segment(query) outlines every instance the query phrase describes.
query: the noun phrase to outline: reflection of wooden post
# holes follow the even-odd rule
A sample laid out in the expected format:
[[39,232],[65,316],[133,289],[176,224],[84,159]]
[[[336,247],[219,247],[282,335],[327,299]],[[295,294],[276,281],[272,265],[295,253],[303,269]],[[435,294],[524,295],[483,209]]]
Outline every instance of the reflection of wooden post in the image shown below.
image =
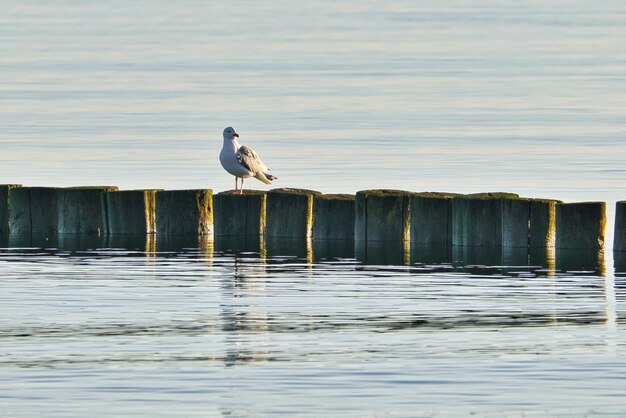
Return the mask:
[[354,237],[354,220],[355,196],[347,194],[332,194],[328,195],[319,195],[315,196],[313,204],[313,238],[317,240],[325,240],[329,239],[336,240],[352,240]]
[[15,184],[7,184],[5,185],[0,185],[0,234],[5,234],[9,233],[9,221],[10,213],[11,193],[12,189],[16,188],[21,187],[21,185]]
[[614,242],[614,251],[626,251],[626,201],[620,201],[616,203],[615,219]]
[[270,190],[267,194],[267,212],[266,237],[273,238],[310,238],[312,235],[313,217],[313,197],[322,194],[316,191],[301,189],[282,188]]
[[59,190],[58,205],[58,232],[62,234],[71,233],[84,233],[100,235],[105,234],[104,225],[104,220],[106,216],[101,203],[101,196],[103,191],[116,191],[119,189],[114,186],[92,186],[61,189]]
[[581,203],[559,204],[556,208],[556,247],[573,249],[577,248],[600,249],[604,247],[605,238],[606,216],[606,202],[585,202]]
[[108,232],[111,234],[151,234],[156,232],[155,211],[155,193],[162,190],[132,190],[128,191],[107,192],[103,193],[103,200],[106,207],[108,223]]
[[529,227],[530,201],[511,193],[482,193],[455,197],[452,202],[452,245],[476,245],[491,246],[528,247]]
[[212,234],[213,226],[213,207],[212,190],[208,189],[198,189],[196,190],[183,190],[163,191],[157,192],[155,196],[156,230],[158,235],[208,235]]
[[381,190],[366,190],[357,192],[355,210],[356,217],[355,222],[355,240],[360,241],[410,241],[410,198],[413,193],[400,190],[379,189]]
[[416,193],[411,196],[410,211],[410,239],[411,245],[446,245],[451,243],[451,230],[452,226],[451,217],[451,206],[452,198],[459,195],[444,193]]
[[58,224],[58,188],[40,187],[24,187],[11,189],[11,204],[9,210],[9,228],[11,233],[18,234],[56,235]]
[[266,191],[249,190],[245,188],[242,195],[235,191],[228,191],[219,193],[213,196],[214,206],[214,232],[215,236],[243,236],[258,237],[265,234],[266,222]]

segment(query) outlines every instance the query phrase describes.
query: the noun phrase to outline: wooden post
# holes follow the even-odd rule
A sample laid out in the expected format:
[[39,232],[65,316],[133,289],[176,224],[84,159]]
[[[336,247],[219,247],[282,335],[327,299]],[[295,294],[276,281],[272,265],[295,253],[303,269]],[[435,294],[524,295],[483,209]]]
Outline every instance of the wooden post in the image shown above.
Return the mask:
[[452,245],[504,246],[509,247],[528,247],[529,231],[530,201],[511,193],[482,193],[453,198],[452,204]]
[[313,190],[299,189],[283,188],[281,189],[274,189],[267,192],[267,214],[266,237],[275,238],[310,238],[312,235],[313,219],[313,199],[322,193]]
[[599,249],[604,248],[606,221],[606,202],[582,202],[580,203],[558,204],[556,208],[556,247],[564,249],[574,249],[578,248]]
[[411,195],[410,210],[410,239],[411,245],[447,245],[451,243],[451,231],[452,227],[451,216],[451,206],[452,198],[461,195],[446,193],[418,193]]
[[258,237],[265,235],[266,223],[266,204],[267,196],[265,191],[249,190],[244,190],[243,195],[233,190],[219,193],[213,196],[215,216],[215,221],[214,230],[215,236],[243,236]]
[[103,202],[106,208],[108,229],[108,234],[152,234],[156,232],[155,211],[155,193],[162,190],[127,190],[129,191],[103,192]]
[[561,202],[556,200],[540,199],[531,199],[530,204],[530,225],[529,246],[532,248],[542,248],[554,247],[556,235],[556,206]]
[[213,231],[213,197],[212,190],[208,189],[198,189],[196,190],[186,190],[160,191],[155,194],[156,230],[158,235],[211,235]]
[[101,199],[102,192],[119,190],[116,186],[88,186],[84,187],[76,187],[59,189],[58,193],[58,233],[64,234],[76,233],[102,235],[106,232],[104,222],[106,215],[103,210]]
[[412,193],[407,191],[382,189],[380,190],[365,190],[357,192],[355,207],[355,241],[387,241],[391,240],[410,241],[410,204]]
[[314,240],[354,240],[355,208],[355,196],[347,194],[329,194],[327,195],[316,195],[313,202],[313,236]]
[[10,210],[11,198],[11,193],[13,189],[21,187],[21,185],[17,184],[6,184],[4,185],[0,185],[0,234],[6,234],[10,232],[9,227]]
[[46,187],[20,187],[11,190],[11,203],[9,209],[9,229],[11,234],[28,234],[43,235],[47,236],[56,235],[58,227],[58,188]]

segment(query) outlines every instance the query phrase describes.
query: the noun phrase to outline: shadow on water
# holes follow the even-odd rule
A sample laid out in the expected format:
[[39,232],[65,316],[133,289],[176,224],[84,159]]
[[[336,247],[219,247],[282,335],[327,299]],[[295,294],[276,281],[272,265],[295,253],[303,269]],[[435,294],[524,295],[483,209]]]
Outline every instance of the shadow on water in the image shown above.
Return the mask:
[[[315,262],[321,262],[346,259],[355,259],[364,265],[389,266],[417,266],[429,268],[443,268],[478,274],[504,274],[521,268],[546,269],[548,273],[565,272],[606,275],[605,252],[592,249],[517,248],[482,246],[410,245],[402,241],[373,241],[369,242],[346,240],[313,241],[301,238],[264,239],[252,236],[218,236],[214,240],[208,237],[139,235],[112,235],[101,237],[83,234],[61,234],[57,236],[21,235],[0,235],[0,246],[9,249],[41,249],[66,253],[74,253],[107,249],[143,253],[148,257],[161,256],[171,256],[186,252],[198,252],[212,255],[214,251],[223,254],[244,254],[278,262],[287,258],[300,260],[310,265]],[[615,273],[626,273],[626,252],[614,252]]]
[[355,255],[355,246],[353,240],[317,240],[313,242],[313,257],[315,262],[331,261],[341,259],[354,259]]
[[241,235],[243,236],[216,236],[214,240],[214,248],[216,252],[227,254],[254,253],[261,254],[265,251],[261,237],[257,236]]

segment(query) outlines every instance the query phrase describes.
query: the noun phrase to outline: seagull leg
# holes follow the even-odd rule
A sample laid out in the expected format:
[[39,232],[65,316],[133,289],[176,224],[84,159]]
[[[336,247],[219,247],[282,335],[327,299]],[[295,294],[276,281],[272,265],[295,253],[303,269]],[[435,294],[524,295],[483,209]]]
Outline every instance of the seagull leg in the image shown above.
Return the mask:
[[238,189],[238,178],[239,177],[235,176],[235,191],[239,190]]
[[242,180],[241,183],[240,194],[243,194],[243,186],[244,178],[240,179]]

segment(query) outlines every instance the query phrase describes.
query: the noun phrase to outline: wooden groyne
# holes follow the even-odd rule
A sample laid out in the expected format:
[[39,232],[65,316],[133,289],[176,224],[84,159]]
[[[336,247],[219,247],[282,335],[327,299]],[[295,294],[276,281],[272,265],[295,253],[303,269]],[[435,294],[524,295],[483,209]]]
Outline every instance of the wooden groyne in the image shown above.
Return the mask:
[[[0,234],[23,235],[44,235],[85,234],[103,236],[155,234],[161,236],[204,236],[330,240],[353,240],[358,243],[397,242],[402,250],[408,245],[494,246],[506,248],[519,248],[604,249],[607,205],[603,202],[564,203],[556,200],[524,198],[512,193],[485,193],[465,195],[446,193],[420,193],[398,190],[364,190],[352,195],[323,194],[317,191],[301,189],[246,190],[243,194],[228,191],[215,194],[209,189],[179,190],[119,190],[114,186],[97,186],[64,188],[42,187],[23,187],[17,184],[0,185]],[[626,201],[616,203],[615,251],[626,251]],[[396,248],[390,243],[386,248]]]

